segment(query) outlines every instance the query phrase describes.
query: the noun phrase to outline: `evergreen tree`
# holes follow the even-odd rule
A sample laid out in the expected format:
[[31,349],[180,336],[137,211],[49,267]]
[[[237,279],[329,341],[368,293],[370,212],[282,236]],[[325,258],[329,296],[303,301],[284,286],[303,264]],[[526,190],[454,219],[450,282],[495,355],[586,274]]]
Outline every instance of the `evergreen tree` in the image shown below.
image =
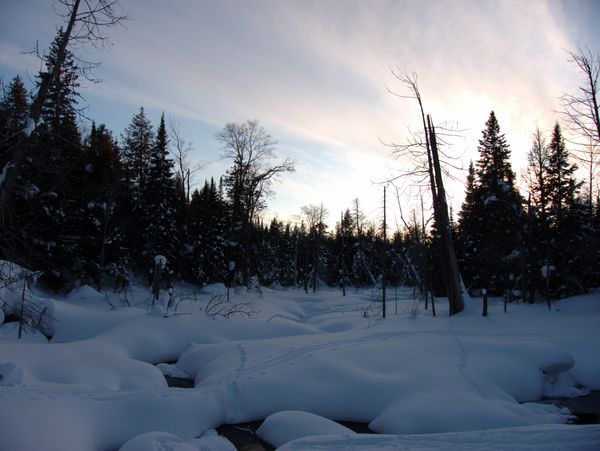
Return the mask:
[[173,171],[173,161],[168,158],[168,141],[163,113],[156,135],[156,139],[150,151],[147,176],[143,186],[142,195],[141,216],[143,223],[143,235],[144,241],[142,254],[148,264],[152,264],[156,255],[162,255],[166,257],[172,270],[175,268],[179,255],[177,217],[176,206],[177,202],[176,195],[176,188]]
[[[22,168],[15,195],[12,230],[17,241],[21,242],[21,254],[26,256],[28,266],[45,271],[43,278],[52,288],[61,288],[82,276],[83,268],[80,229],[81,222],[85,221],[85,207],[84,188],[87,177],[80,136],[77,126],[77,68],[72,54],[67,50],[61,65],[57,69],[57,77],[49,84],[47,96],[41,110],[41,122],[30,139],[37,158],[28,160]],[[58,54],[63,30],[59,30],[45,59],[46,70],[38,74],[38,84],[42,84],[59,63]]]
[[569,154],[561,130],[560,126],[557,122],[554,127],[551,140],[547,150],[548,154],[547,188],[548,206],[547,214],[550,232],[549,254],[550,286],[555,295],[565,295],[574,291],[581,291],[580,272],[583,268],[581,264],[576,264],[577,260],[582,260],[582,246],[586,244],[580,240],[584,237],[583,225],[585,208],[577,198],[578,190],[581,184],[576,181],[574,176],[577,166],[569,163]]
[[1,103],[2,107],[0,110],[2,115],[0,122],[0,139],[5,140],[19,131],[23,128],[26,120],[29,108],[28,93],[19,75],[16,75],[8,87],[6,95]]
[[226,235],[228,208],[222,197],[222,193],[217,187],[213,178],[210,182],[206,181],[201,191],[195,190],[192,194],[189,209],[188,239],[186,248],[190,249],[189,263],[186,267],[187,275],[191,280],[201,285],[217,282],[227,282],[228,253]]
[[123,225],[126,214],[122,207],[125,202],[125,191],[122,184],[122,169],[117,145],[110,131],[102,124],[97,127],[93,122],[91,132],[86,141],[85,149],[87,160],[88,181],[86,193],[87,203],[85,207],[88,220],[82,227],[89,239],[83,240],[84,253],[89,273],[98,289],[102,289],[102,280],[110,281],[116,288],[126,277],[126,268],[128,263]]
[[480,207],[476,193],[476,175],[474,166],[472,160],[469,165],[465,189],[465,198],[459,213],[458,231],[456,243],[457,247],[457,257],[463,279],[468,282],[469,286],[481,286],[478,264],[478,259],[477,244],[480,240],[478,233],[478,218],[474,215]]
[[144,190],[149,168],[151,150],[153,145],[154,137],[152,126],[146,115],[143,106],[133,117],[122,138],[122,162],[124,170],[124,175],[132,197],[135,207],[139,207],[141,200],[141,192]]
[[149,263],[142,256],[142,250],[144,234],[143,202],[142,194],[145,189],[146,182],[148,178],[150,154],[154,141],[153,127],[145,114],[144,108],[140,107],[139,111],[132,118],[121,139],[121,157],[123,170],[124,184],[126,188],[127,194],[123,207],[129,214],[125,227],[129,252],[133,259],[135,264],[145,266]]
[[523,218],[522,207],[522,199],[515,186],[515,177],[509,161],[510,151],[493,110],[485,125],[478,148],[480,157],[476,164],[475,174],[476,180],[472,190],[472,196],[469,203],[463,207],[460,216],[459,229],[469,231],[470,235],[462,246],[462,258],[467,257],[474,272],[466,284],[478,288],[487,288],[490,293],[501,294],[504,290],[517,287],[517,280],[520,275],[522,252],[521,234]]

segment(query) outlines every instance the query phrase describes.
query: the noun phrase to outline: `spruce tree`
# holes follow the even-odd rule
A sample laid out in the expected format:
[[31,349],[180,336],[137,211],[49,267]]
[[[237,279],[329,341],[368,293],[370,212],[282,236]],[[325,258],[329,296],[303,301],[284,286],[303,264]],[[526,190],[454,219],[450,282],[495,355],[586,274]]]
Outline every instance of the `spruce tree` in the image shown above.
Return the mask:
[[585,219],[583,202],[576,199],[580,185],[573,176],[578,166],[569,163],[569,155],[561,130],[560,126],[557,122],[554,127],[551,140],[548,146],[548,181],[547,185],[548,207],[547,211],[550,235],[549,252],[550,288],[554,291],[554,295],[563,296],[582,289],[580,273],[584,268],[580,261],[586,260],[585,243],[581,241],[585,234],[583,223]]
[[457,247],[457,257],[461,273],[464,280],[469,286],[481,287],[481,283],[478,265],[478,261],[479,255],[477,251],[477,244],[480,240],[478,225],[479,221],[476,214],[480,207],[476,193],[476,176],[475,169],[472,160],[469,165],[465,188],[465,197],[459,213],[458,230],[456,243]]
[[6,95],[2,102],[2,121],[0,121],[0,139],[5,140],[19,131],[24,127],[29,108],[28,93],[19,75],[16,75],[8,86]]
[[67,50],[61,65],[58,53],[63,30],[59,30],[45,59],[45,70],[38,74],[38,85],[43,84],[56,65],[57,75],[49,85],[46,97],[41,109],[41,120],[30,139],[36,158],[27,160],[22,168],[15,195],[13,217],[15,234],[22,237],[24,255],[29,255],[29,266],[45,271],[43,278],[54,288],[62,288],[71,282],[84,276],[81,247],[80,225],[85,219],[83,188],[86,182],[85,162],[82,153],[81,138],[77,126],[78,77],[73,55]]
[[206,181],[201,191],[195,190],[192,194],[189,210],[189,217],[187,247],[191,252],[189,259],[190,264],[186,266],[187,276],[193,281],[201,285],[217,282],[226,282],[228,260],[226,256],[227,252],[227,241],[225,237],[227,225],[228,207],[222,197],[222,193],[217,187],[213,178],[210,182]]
[[173,170],[173,161],[169,159],[167,134],[163,113],[158,127],[154,144],[150,151],[147,176],[142,191],[141,217],[143,222],[143,235],[144,241],[142,254],[148,264],[151,265],[156,255],[162,255],[166,257],[171,269],[175,269],[179,254],[176,203],[176,188]]
[[144,108],[140,107],[139,111],[133,116],[131,121],[121,138],[121,158],[123,170],[123,183],[127,192],[124,202],[123,208],[129,212],[128,219],[125,224],[126,240],[134,266],[146,266],[149,262],[142,257],[142,247],[144,243],[144,234],[143,201],[142,196],[148,177],[150,153],[155,140],[152,126],[145,113]]
[[523,219],[522,206],[522,199],[515,186],[515,177],[510,164],[510,151],[493,110],[485,125],[478,148],[480,156],[476,164],[475,173],[476,180],[472,190],[472,200],[461,213],[460,228],[470,230],[471,235],[462,247],[463,256],[468,256],[474,272],[467,284],[479,288],[486,288],[490,294],[501,294],[504,290],[518,287],[517,280],[520,275],[522,253],[521,232]]

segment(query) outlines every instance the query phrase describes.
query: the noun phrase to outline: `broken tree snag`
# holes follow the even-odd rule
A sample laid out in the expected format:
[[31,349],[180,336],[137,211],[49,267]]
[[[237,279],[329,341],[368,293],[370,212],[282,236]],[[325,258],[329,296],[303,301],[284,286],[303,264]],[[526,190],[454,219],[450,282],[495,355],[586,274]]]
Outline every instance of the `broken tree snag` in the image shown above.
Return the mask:
[[443,182],[435,131],[430,115],[427,115],[427,130],[434,169],[434,181],[435,187],[434,210],[435,217],[438,222],[438,230],[440,234],[440,245],[442,250],[441,254],[444,276],[449,304],[449,315],[455,314],[463,310],[464,306],[462,295],[459,270],[451,234],[447,203]]

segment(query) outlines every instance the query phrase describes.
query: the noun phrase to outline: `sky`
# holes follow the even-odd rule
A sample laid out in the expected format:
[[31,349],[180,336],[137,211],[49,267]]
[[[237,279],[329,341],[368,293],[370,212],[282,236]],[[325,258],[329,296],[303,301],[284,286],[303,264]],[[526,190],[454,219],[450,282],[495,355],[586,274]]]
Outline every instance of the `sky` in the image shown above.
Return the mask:
[[[431,113],[435,123],[453,123],[461,131],[444,150],[457,159],[455,165],[465,167],[478,157],[477,145],[490,111],[494,110],[511,149],[513,169],[520,174],[536,127],[549,131],[558,118],[559,98],[563,92],[574,92],[581,80],[565,51],[588,45],[594,52],[600,51],[600,2],[594,0],[502,1],[331,0],[327,1],[289,0],[173,0],[121,0],[120,5],[129,20],[107,31],[111,45],[103,50],[77,49],[85,58],[102,62],[94,74],[102,83],[81,83],[87,115],[120,135],[142,105],[156,126],[162,113],[178,123],[182,137],[193,144],[192,160],[209,163],[196,175],[196,182],[223,175],[232,162],[221,159],[223,150],[214,135],[227,123],[257,119],[278,143],[275,148],[280,159],[289,157],[296,161],[296,172],[282,176],[264,216],[286,220],[300,214],[303,205],[324,203],[332,225],[357,197],[365,214],[376,221],[382,218],[383,181],[415,166],[409,159],[395,160],[387,143],[406,143],[420,122],[416,101],[392,95],[409,93],[393,75],[392,71],[417,74],[426,112]],[[41,64],[32,56],[21,52],[35,48],[46,49],[61,22],[49,0],[0,0],[0,77],[6,84],[18,73],[31,83]],[[458,210],[463,199],[466,170],[453,170],[454,179],[447,180],[451,204]],[[406,180],[397,182],[404,215],[419,205],[414,184]],[[399,221],[396,193],[392,186],[388,215],[392,227]]]

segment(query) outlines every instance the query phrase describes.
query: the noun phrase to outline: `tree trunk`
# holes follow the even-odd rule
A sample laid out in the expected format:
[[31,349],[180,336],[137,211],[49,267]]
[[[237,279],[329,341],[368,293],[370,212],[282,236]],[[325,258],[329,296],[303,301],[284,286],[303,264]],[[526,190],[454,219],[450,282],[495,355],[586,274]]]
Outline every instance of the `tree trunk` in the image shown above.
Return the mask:
[[439,159],[435,130],[430,116],[428,114],[427,119],[430,146],[434,167],[435,183],[437,194],[437,202],[434,202],[434,209],[437,209],[436,219],[438,220],[438,224],[440,235],[440,240],[443,251],[442,257],[445,261],[445,271],[446,275],[445,279],[447,292],[449,303],[449,315],[455,314],[463,310],[464,306],[462,295],[459,270],[451,234],[447,203]]
[[21,173],[23,165],[27,158],[32,152],[32,144],[31,135],[41,116],[42,107],[46,100],[49,87],[53,83],[61,68],[66,54],[66,49],[74,26],[77,18],[80,0],[75,0],[69,18],[69,22],[61,40],[57,54],[57,60],[49,76],[43,77],[36,96],[30,107],[27,123],[22,130],[13,152],[11,160],[3,169],[5,176],[3,183],[0,183],[0,223],[3,227],[6,223],[6,218],[16,185],[17,180]]

